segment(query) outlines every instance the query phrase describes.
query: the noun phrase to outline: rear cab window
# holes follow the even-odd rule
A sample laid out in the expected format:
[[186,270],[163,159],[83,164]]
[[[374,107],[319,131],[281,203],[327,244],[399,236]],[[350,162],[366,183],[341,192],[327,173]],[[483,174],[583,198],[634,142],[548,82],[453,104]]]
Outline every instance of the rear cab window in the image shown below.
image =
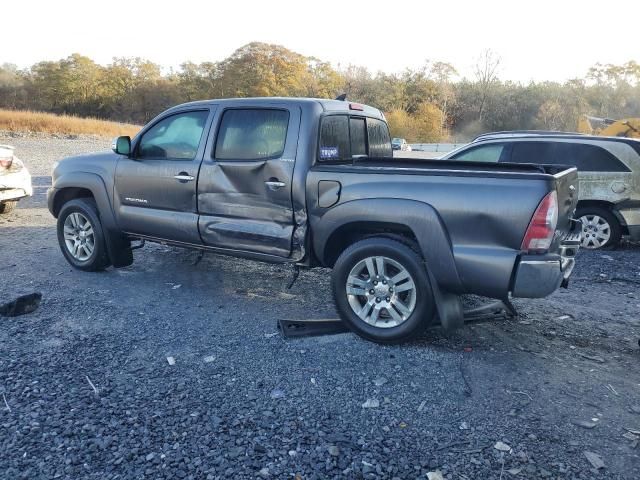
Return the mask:
[[373,118],[338,114],[324,116],[321,121],[318,158],[319,162],[346,162],[351,163],[354,158],[367,157],[392,157],[392,153],[389,132],[386,123],[381,120]]

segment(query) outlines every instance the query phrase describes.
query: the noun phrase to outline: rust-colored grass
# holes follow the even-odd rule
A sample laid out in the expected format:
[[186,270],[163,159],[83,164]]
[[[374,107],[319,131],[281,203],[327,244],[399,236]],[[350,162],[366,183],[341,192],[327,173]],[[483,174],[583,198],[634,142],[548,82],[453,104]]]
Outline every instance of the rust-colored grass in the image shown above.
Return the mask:
[[15,132],[39,132],[52,134],[73,135],[96,135],[109,138],[121,135],[133,136],[140,130],[141,126],[89,118],[84,118],[65,115],[58,115],[40,112],[8,110],[0,109],[0,130]]

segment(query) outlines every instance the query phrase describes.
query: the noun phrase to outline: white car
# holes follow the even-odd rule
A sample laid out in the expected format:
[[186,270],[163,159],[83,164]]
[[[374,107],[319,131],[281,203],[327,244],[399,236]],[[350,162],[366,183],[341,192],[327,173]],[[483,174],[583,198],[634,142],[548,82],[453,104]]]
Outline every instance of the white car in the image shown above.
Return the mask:
[[14,148],[7,145],[0,145],[0,214],[5,214],[11,212],[15,207],[18,200],[33,195],[33,190],[31,180],[31,176],[23,162],[14,156]]

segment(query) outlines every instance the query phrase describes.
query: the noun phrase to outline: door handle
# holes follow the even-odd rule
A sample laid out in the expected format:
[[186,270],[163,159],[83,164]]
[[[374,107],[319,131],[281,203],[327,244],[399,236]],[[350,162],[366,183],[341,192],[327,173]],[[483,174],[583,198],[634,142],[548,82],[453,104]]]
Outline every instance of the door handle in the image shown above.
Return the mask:
[[264,182],[267,187],[271,190],[277,190],[285,186],[285,183],[280,181],[274,180],[270,180]]
[[186,172],[180,172],[180,173],[174,176],[174,178],[182,183],[192,181],[196,178],[195,177],[190,175]]

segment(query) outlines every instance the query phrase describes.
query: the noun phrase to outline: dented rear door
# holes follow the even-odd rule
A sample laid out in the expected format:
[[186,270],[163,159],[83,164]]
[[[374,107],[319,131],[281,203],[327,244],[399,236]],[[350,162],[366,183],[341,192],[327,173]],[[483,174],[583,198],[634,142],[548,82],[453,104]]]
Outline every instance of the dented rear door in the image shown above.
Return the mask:
[[198,190],[199,230],[203,243],[213,247],[272,255],[285,258],[291,255],[294,218],[292,203],[292,182],[300,124],[301,108],[288,102],[277,102],[267,106],[262,102],[253,106],[244,103],[240,108],[219,108],[214,123],[198,178]]

